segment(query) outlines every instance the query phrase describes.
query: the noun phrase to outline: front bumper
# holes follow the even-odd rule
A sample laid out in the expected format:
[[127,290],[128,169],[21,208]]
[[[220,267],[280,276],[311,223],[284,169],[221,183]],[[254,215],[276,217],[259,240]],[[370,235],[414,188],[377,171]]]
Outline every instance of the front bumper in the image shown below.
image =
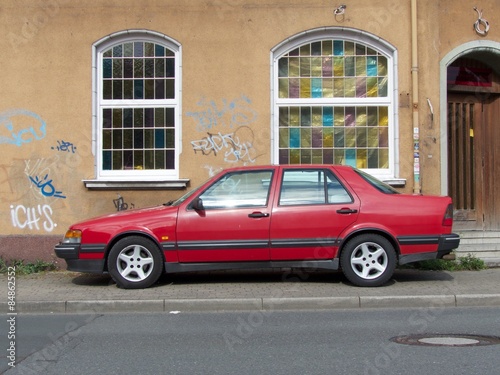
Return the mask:
[[92,273],[101,274],[105,272],[105,259],[79,259],[80,248],[80,244],[72,244],[60,243],[54,247],[54,249],[56,256],[65,260],[67,264],[67,270],[71,271],[88,273]]

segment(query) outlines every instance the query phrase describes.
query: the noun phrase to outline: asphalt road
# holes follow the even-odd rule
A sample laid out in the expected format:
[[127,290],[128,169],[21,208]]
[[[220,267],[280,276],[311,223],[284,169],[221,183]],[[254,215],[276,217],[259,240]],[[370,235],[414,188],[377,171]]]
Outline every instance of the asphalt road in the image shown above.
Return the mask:
[[[482,346],[438,346],[404,345],[390,341],[393,337],[412,334],[439,334],[500,335],[500,308],[447,308],[431,306],[417,309],[371,309],[361,310],[245,312],[221,313],[182,313],[81,315],[65,314],[35,315],[17,315],[15,325],[16,367],[9,367],[9,359],[4,356],[0,361],[0,371],[9,374],[270,374],[463,374],[498,374],[500,345]],[[12,332],[7,316],[0,324],[2,346],[9,355],[7,333]]]

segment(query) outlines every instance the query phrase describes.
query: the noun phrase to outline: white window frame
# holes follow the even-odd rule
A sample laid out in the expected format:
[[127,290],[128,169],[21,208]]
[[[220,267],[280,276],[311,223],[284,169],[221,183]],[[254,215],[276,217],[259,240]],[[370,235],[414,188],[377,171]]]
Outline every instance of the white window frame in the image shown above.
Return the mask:
[[[180,43],[163,34],[147,30],[127,30],[109,35],[93,44],[92,55],[93,67],[92,65],[93,84],[92,91],[93,95],[92,102],[93,125],[92,138],[92,148],[94,155],[96,180],[117,181],[173,181],[179,179],[179,161],[182,143],[181,136],[182,132],[181,87],[182,78],[181,49]],[[139,106],[144,108],[159,107],[169,107],[175,109],[175,164],[172,170],[161,169],[155,170],[128,170],[110,171],[102,169],[102,109],[107,108],[123,108],[128,106]],[[102,95],[103,69],[102,68],[103,52],[117,44],[137,41],[150,42],[162,45],[172,51],[175,56],[175,72],[174,99],[149,99],[127,100],[103,100]]]
[[[274,47],[271,51],[271,155],[273,164],[279,164],[279,106],[298,106],[302,105],[313,106],[317,105],[346,106],[387,106],[389,115],[388,129],[389,133],[389,167],[385,169],[362,169],[366,172],[382,180],[395,181],[399,173],[399,164],[398,149],[399,145],[398,118],[398,96],[397,77],[398,57],[396,48],[379,37],[361,30],[336,27],[326,27],[322,28],[309,30],[291,37]],[[279,86],[278,82],[279,74],[278,62],[281,57],[300,46],[307,43],[319,42],[326,39],[334,39],[362,43],[384,55],[388,62],[388,98],[373,97],[359,98],[321,98],[301,99],[279,98]]]

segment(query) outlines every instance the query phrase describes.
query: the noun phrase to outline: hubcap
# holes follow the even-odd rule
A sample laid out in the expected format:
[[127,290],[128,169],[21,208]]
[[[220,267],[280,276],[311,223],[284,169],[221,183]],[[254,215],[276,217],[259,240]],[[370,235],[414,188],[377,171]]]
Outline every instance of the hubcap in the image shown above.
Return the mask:
[[375,279],[381,275],[388,267],[388,259],[387,254],[383,247],[373,242],[365,242],[356,247],[351,256],[350,261],[353,271],[360,277],[367,280]]
[[132,245],[123,249],[118,256],[117,261],[117,268],[122,277],[126,280],[136,282],[144,280],[150,275],[153,269],[154,261],[151,252],[145,247],[138,245]]

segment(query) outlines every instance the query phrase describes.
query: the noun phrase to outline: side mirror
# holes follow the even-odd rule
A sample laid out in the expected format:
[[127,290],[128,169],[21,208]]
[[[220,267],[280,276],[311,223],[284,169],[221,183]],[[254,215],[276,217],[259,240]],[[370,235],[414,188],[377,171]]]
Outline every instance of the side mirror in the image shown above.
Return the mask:
[[197,211],[203,211],[204,209],[203,203],[202,199],[198,197],[199,198],[195,198],[192,203],[192,208]]

